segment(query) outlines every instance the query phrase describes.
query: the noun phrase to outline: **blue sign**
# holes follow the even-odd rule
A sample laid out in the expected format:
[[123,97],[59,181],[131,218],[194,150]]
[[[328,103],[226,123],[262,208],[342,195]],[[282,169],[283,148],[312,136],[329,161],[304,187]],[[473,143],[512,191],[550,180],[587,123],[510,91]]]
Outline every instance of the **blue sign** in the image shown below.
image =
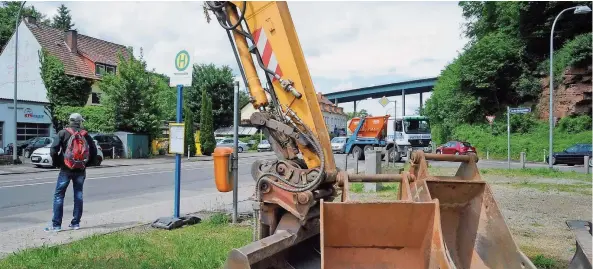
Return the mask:
[[509,110],[511,114],[524,114],[529,113],[531,112],[531,108],[527,107],[525,108],[510,108]]

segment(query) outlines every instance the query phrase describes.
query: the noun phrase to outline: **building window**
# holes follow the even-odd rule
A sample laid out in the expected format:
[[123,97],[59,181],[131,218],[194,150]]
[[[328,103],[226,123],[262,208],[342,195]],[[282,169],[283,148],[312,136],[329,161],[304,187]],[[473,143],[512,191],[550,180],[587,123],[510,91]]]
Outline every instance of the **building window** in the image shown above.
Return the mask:
[[17,141],[24,141],[33,138],[43,136],[49,136],[50,132],[50,126],[49,124],[27,123],[17,123]]
[[5,145],[3,143],[3,126],[4,122],[0,122],[0,146],[1,146]]
[[97,63],[96,65],[95,72],[97,76],[101,76],[105,74],[106,73],[115,73],[116,69],[114,66],[103,64]]
[[100,99],[101,93],[92,92],[91,100],[92,104],[100,104]]

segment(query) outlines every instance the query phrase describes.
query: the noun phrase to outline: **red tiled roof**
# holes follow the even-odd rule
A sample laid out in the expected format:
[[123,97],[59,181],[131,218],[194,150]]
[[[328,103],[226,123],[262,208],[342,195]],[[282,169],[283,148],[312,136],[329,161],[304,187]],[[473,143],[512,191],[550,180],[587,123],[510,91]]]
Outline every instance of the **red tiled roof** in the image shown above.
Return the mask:
[[101,79],[95,75],[93,65],[86,64],[88,60],[94,63],[104,63],[110,65],[117,66],[118,61],[117,56],[117,51],[121,51],[125,58],[129,55],[125,46],[98,39],[80,34],[77,34],[77,53],[71,52],[66,43],[65,38],[66,34],[64,31],[40,24],[32,24],[24,20],[23,21],[33,34],[43,49],[46,49],[52,55],[60,59],[64,65],[65,73],[69,75],[93,79]]
[[344,111],[343,113],[343,108],[339,107],[334,104],[320,93],[317,93],[317,98],[320,105],[321,110],[324,112],[328,112],[336,114],[341,114],[345,115]]

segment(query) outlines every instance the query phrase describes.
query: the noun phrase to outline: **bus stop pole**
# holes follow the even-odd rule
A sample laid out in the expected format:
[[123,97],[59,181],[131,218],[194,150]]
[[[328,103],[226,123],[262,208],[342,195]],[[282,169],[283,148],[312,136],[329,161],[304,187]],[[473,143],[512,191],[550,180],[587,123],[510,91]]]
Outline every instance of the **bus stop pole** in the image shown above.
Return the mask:
[[[180,212],[180,181],[181,173],[180,169],[181,163],[181,154],[177,153],[175,155],[175,180],[174,215],[175,218],[179,218]],[[177,103],[176,120],[177,124],[182,122],[182,109],[183,95],[182,93],[183,89],[183,85],[177,85]]]
[[233,209],[232,222],[237,224],[238,214],[238,154],[238,136],[239,114],[239,82],[235,80],[234,85],[234,124],[233,122],[234,130],[234,145],[232,166],[233,182]]

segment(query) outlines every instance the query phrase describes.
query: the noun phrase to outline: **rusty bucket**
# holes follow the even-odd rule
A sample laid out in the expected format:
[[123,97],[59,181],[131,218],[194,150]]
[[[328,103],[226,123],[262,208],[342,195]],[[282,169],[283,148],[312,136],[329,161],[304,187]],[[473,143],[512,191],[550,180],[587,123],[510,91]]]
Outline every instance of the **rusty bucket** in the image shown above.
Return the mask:
[[[341,202],[321,202],[321,252],[322,268],[352,269],[357,268],[529,268],[536,268],[516,245],[487,183],[481,179],[476,164],[478,158],[474,155],[463,156],[427,154],[417,150],[412,156],[409,171],[396,175],[348,175],[343,185],[347,186],[348,181],[368,182],[379,181],[400,182],[398,200],[387,202],[364,202],[350,201],[344,193]],[[427,160],[440,161],[461,162],[460,166],[455,176],[433,176],[428,173]]]

